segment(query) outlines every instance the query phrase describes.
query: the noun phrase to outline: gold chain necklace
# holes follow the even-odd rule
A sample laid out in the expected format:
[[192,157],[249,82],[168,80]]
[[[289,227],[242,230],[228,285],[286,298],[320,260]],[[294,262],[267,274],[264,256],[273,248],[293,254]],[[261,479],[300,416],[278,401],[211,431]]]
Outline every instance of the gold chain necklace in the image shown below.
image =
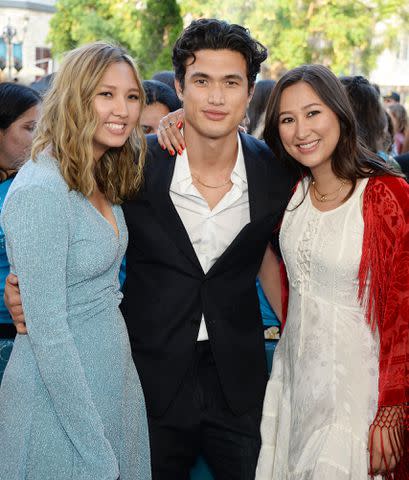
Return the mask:
[[230,178],[223,183],[224,184],[216,185],[210,185],[205,183],[201,181],[199,177],[198,177],[192,173],[191,172],[192,177],[201,185],[207,188],[218,189],[223,187],[227,185],[231,182],[231,180]]
[[[315,180],[311,180],[311,183],[313,187],[313,193],[316,200],[320,202],[334,201],[338,198],[345,184],[345,180],[340,180],[341,185],[340,186],[336,191],[324,194],[320,193],[317,188]],[[335,195],[335,197],[331,198],[327,198],[333,195]]]

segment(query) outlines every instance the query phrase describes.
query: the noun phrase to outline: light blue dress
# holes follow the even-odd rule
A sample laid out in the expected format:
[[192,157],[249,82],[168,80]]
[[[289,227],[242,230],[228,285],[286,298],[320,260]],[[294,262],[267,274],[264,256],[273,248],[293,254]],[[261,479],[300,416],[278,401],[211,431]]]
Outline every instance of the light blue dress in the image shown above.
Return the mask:
[[118,480],[146,480],[151,478],[148,432],[144,398],[138,376],[132,360],[128,336],[124,321],[118,308],[121,298],[118,279],[120,264],[127,245],[127,231],[121,207],[114,205],[113,210],[119,230],[119,239],[110,224],[82,194],[68,189],[53,158],[43,155],[35,162],[30,161],[20,170],[9,191],[2,213],[2,223],[6,236],[7,250],[12,272],[18,275],[28,332],[26,336],[17,335],[0,390],[0,437],[3,446],[0,450],[0,480]]

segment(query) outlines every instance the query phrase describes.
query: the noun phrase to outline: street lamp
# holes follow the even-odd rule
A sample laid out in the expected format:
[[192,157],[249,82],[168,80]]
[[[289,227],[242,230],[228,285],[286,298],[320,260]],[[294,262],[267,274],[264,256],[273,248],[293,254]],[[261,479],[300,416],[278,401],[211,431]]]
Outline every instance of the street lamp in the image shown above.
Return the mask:
[[[7,25],[3,28],[2,35],[0,39],[0,68],[3,72],[4,68],[8,68],[8,78],[11,82],[13,76],[12,72],[13,66],[18,73],[23,68],[22,59],[22,48],[23,40],[17,41],[13,41],[17,36],[17,29],[11,25],[9,18]],[[26,28],[28,21],[28,17],[24,17],[23,36],[26,32]]]

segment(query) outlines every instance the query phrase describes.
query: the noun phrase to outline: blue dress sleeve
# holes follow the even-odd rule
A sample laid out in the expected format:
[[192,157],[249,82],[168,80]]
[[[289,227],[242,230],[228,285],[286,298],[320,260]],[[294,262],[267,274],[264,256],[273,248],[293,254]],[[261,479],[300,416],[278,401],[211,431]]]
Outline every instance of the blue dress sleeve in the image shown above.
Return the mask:
[[111,446],[104,434],[104,429],[102,421],[93,402],[92,397],[75,343],[67,321],[67,287],[66,283],[67,257],[70,245],[69,240],[69,226],[67,206],[62,198],[49,188],[36,186],[25,186],[12,192],[5,202],[2,214],[2,224],[6,235],[7,249],[13,273],[17,274],[18,278],[29,338],[42,379],[48,391],[54,408],[62,427],[78,454],[81,464],[81,480],[117,480],[119,475],[118,462]]

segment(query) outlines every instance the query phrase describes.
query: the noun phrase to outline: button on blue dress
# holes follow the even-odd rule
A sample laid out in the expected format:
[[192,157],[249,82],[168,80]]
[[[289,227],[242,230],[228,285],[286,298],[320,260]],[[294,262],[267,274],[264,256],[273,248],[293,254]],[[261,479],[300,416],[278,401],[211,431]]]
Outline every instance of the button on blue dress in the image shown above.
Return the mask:
[[133,363],[126,326],[118,307],[121,300],[118,278],[120,264],[127,245],[127,231],[121,207],[112,207],[120,234],[117,238],[112,226],[82,194],[69,190],[53,158],[43,155],[35,162],[29,161],[19,172],[9,191],[1,217],[12,272],[18,275],[28,332],[26,336],[18,335],[0,388],[0,436],[3,446],[0,450],[0,480],[118,480],[146,480],[151,478],[148,432],[144,399],[137,372]]

